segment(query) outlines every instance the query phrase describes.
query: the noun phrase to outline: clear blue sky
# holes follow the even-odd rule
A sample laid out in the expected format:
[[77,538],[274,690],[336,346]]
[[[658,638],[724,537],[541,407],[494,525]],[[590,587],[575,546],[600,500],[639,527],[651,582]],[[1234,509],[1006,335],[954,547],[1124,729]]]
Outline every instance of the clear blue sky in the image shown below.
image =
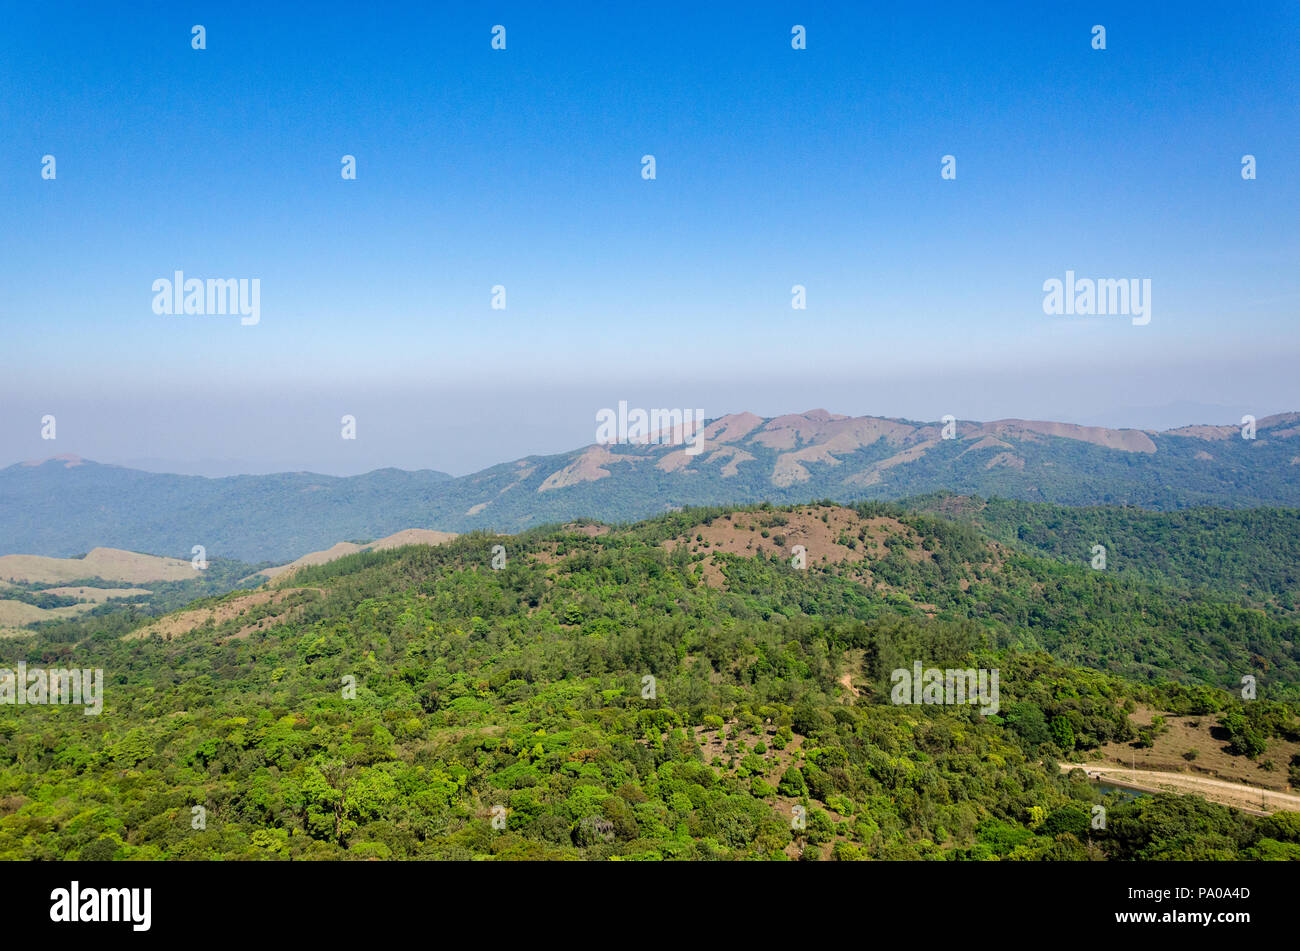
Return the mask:
[[[493,462],[592,442],[595,410],[626,398],[636,405],[775,413],[813,408],[927,418],[1020,416],[1154,426],[1300,408],[1300,4],[681,4],[13,5],[0,36],[0,327],[0,464],[61,452],[168,467],[361,471],[383,465],[468,471]],[[1042,282],[1070,270],[1088,276],[1152,279],[1152,323],[1044,316]],[[179,268],[188,276],[260,278],[262,322],[153,314],[151,283]],[[356,444],[337,438],[342,413],[359,416]],[[59,416],[59,440],[38,439],[42,414]],[[491,285],[507,286],[508,310],[489,309]],[[807,286],[808,310],[790,309],[790,285]],[[357,156],[357,181],[340,179],[341,155]],[[642,154],[657,156],[657,181],[641,180]],[[957,180],[940,180],[942,155],[957,156]],[[807,26],[808,49],[791,50],[790,27]],[[1258,180],[1241,180],[1244,153],[1257,156]],[[489,48],[495,23],[507,26],[507,50]],[[190,49],[194,23],[207,27],[207,50]],[[57,180],[41,180],[41,156],[56,156]],[[1107,50],[1091,49],[1092,25],[1106,25]]]

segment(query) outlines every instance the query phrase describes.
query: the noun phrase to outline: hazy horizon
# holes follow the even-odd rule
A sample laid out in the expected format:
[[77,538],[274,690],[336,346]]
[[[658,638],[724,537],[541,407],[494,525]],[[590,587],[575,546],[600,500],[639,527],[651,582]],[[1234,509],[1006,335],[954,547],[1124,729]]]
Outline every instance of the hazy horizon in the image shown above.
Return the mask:
[[[14,10],[0,48],[0,112],[8,134],[0,158],[0,202],[21,226],[0,233],[7,292],[1,296],[0,455],[4,464],[58,454],[184,470],[364,472],[387,466],[465,473],[521,456],[565,451],[592,442],[595,410],[618,403],[775,415],[820,406],[845,415],[1042,419],[1156,429],[1299,409],[1300,179],[1293,172],[1300,70],[1300,7],[1265,3],[1249,16],[1210,16],[1105,3],[972,9],[838,10],[824,6],[660,7],[671,29],[649,29],[640,10],[499,8],[406,10],[399,25],[326,3],[305,15],[265,8],[160,15],[150,10]],[[154,286],[181,271],[188,279],[258,281],[257,318],[163,314]],[[1150,283],[1142,317],[1047,314],[1046,287],[1069,278]],[[357,439],[339,439],[342,416],[356,416]],[[493,24],[508,27],[507,49],[491,49]],[[792,49],[792,22],[806,27],[806,49]],[[205,25],[205,49],[191,47],[193,22]],[[1093,24],[1106,25],[1106,49],[1093,49]],[[45,416],[57,418],[57,439],[41,439]]]
[[[379,448],[361,452],[356,462],[322,456],[257,463],[234,456],[115,456],[110,446],[100,444],[103,451],[80,452],[64,439],[58,451],[39,452],[56,444],[34,440],[36,455],[0,461],[0,468],[69,454],[93,462],[153,472],[218,478],[235,475],[259,475],[284,472],[307,472],[331,476],[352,476],[387,468],[442,471],[456,477],[529,456],[550,456],[591,445],[595,420],[583,432],[571,426],[571,413],[546,418],[539,429],[507,432],[500,454],[493,456],[491,442],[476,442],[472,452],[457,451],[457,438],[464,439],[466,422],[447,419],[428,423],[432,440],[440,429],[447,434],[442,445],[435,440],[426,448],[410,449],[404,435],[381,430]],[[1260,419],[1281,413],[1300,411],[1300,406],[1264,408],[1215,406],[1184,401],[1155,407],[1117,407],[1086,416],[1010,413],[986,415],[960,413],[959,418],[985,422],[1009,418],[1052,421],[1119,429],[1167,430],[1189,425],[1237,425],[1246,412]],[[710,419],[741,412],[755,412],[766,418],[818,408],[847,416],[883,416],[920,422],[936,422],[943,414],[846,412],[835,405],[816,404],[769,411],[740,407],[705,414]],[[419,461],[421,456],[450,461],[441,463]],[[383,461],[382,454],[392,449],[393,461]],[[234,441],[227,444],[232,450],[239,447]],[[571,442],[562,441],[570,433]],[[197,453],[201,447],[191,443]]]

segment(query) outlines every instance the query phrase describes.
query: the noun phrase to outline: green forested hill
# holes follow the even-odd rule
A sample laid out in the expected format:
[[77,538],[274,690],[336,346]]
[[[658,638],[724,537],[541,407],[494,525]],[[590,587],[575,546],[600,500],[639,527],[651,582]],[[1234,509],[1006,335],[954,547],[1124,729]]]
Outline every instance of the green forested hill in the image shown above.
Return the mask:
[[1195,508],[1172,512],[1147,511],[1134,507],[1093,506],[1078,508],[1004,499],[969,499],[945,493],[908,500],[903,504],[910,510],[935,512],[972,525],[998,541],[1073,564],[1089,565],[1093,544],[1106,547],[1107,570],[1126,578],[1140,579],[1190,590],[1205,588],[1295,610],[1300,596],[1300,509],[1241,509]]
[[[272,601],[237,592],[212,602],[230,609],[187,630],[179,614],[170,639],[130,637],[135,622],[102,618],[0,643],[0,662],[104,668],[108,684],[102,716],[67,707],[0,707],[0,858],[336,858],[843,859],[1300,858],[1300,824],[1288,813],[1261,820],[1185,796],[1106,801],[1107,829],[1093,828],[1094,787],[1059,775],[1056,762],[1135,735],[1126,713],[1135,703],[1223,718],[1263,763],[1273,740],[1295,735],[1294,701],[1300,678],[1295,622],[1282,614],[1006,549],[947,519],[869,503],[852,512],[833,506],[686,511],[616,530],[589,524],[351,556],[283,578]],[[913,666],[999,670],[998,712],[985,717],[969,705],[893,705],[890,672]],[[1246,704],[1229,691],[1244,673],[1258,677],[1261,698]],[[794,545],[806,547],[807,569],[790,564]],[[491,570],[494,544],[505,547],[506,567]]]
[[429,525],[431,499],[450,476],[442,472],[386,469],[346,478],[307,473],[245,475],[211,479],[198,476],[153,473],[85,461],[56,459],[37,465],[16,465],[0,470],[0,554],[32,554],[68,558],[101,546],[189,560],[193,545],[203,545],[210,557],[254,563],[285,562],[344,540],[379,538],[400,530]]

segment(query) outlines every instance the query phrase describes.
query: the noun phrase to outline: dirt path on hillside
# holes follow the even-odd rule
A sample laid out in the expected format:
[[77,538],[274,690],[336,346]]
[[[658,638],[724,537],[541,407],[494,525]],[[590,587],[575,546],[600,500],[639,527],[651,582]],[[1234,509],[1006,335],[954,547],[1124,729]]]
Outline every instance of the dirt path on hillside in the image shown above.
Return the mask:
[[1168,792],[1199,795],[1210,801],[1258,814],[1279,811],[1300,811],[1300,795],[1285,793],[1246,784],[1206,778],[1182,773],[1136,770],[1112,764],[1090,763],[1086,764],[1060,764],[1061,770],[1082,769],[1091,777],[1107,783],[1147,792]]

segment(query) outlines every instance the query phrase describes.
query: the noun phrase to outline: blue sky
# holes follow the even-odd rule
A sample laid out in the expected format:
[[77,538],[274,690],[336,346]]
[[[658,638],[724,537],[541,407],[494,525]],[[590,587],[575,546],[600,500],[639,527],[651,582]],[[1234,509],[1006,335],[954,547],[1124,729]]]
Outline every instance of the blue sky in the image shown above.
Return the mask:
[[[1050,417],[1116,425],[1167,425],[1300,408],[1295,368],[1300,352],[1300,7],[1293,3],[1203,4],[776,4],[261,5],[28,6],[10,11],[0,43],[0,277],[0,464],[59,452],[192,471],[301,469],[351,473],[388,464],[463,472],[528,453],[558,451],[592,441],[595,410],[627,399],[638,405],[776,413],[814,408],[926,418]],[[1042,282],[1066,273],[1152,280],[1152,322],[1044,316]],[[151,283],[180,269],[188,276],[260,278],[261,321],[153,314]],[[358,414],[360,439],[341,445],[338,418]],[[59,416],[58,445],[38,438],[43,413]],[[808,310],[790,309],[791,285],[807,286]],[[357,181],[340,179],[341,155],[357,156]],[[489,309],[492,285],[507,287],[507,310]],[[191,25],[207,27],[207,50],[190,49]],[[940,180],[942,155],[957,157],[957,180]],[[1244,153],[1257,156],[1258,180],[1240,178]],[[808,49],[790,49],[794,23],[807,26]],[[490,28],[506,25],[507,50],[492,51]],[[1107,50],[1090,48],[1092,25],[1107,27]],[[56,156],[57,180],[41,180],[42,155]],[[657,180],[640,178],[644,153],[656,155]]]

